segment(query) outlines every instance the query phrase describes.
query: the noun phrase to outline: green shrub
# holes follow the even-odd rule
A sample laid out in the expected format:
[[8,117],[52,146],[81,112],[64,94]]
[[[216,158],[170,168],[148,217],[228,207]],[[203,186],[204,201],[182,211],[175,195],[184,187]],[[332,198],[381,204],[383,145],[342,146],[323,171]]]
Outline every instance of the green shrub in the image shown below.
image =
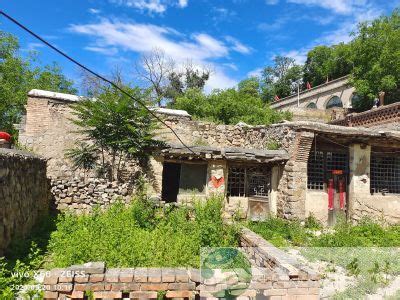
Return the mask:
[[184,207],[162,211],[161,209],[154,208],[147,200],[137,199],[128,207],[120,203],[114,204],[107,210],[103,212],[96,210],[93,214],[80,216],[69,214],[60,215],[57,221],[57,230],[52,233],[49,248],[51,263],[47,267],[64,267],[74,264],[79,264],[90,261],[105,261],[109,267],[165,267],[188,266],[199,267],[200,247],[238,246],[238,229],[234,226],[228,226],[224,224],[221,216],[222,206],[222,200],[218,198],[212,198],[202,202],[196,202],[194,208]]

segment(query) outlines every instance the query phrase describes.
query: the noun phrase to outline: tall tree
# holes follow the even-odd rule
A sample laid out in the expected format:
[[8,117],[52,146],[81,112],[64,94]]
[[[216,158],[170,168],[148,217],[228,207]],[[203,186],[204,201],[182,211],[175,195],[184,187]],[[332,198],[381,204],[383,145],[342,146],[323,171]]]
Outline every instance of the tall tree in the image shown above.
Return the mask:
[[189,61],[181,66],[180,70],[175,70],[171,72],[168,78],[169,80],[169,84],[166,90],[166,97],[171,101],[171,105],[173,105],[177,97],[183,96],[186,91],[190,89],[196,89],[203,90],[206,83],[210,76],[211,72],[210,70],[202,66],[196,66],[191,62]]
[[400,10],[396,9],[390,16],[383,16],[371,22],[365,22],[360,24],[355,38],[352,43],[352,58],[354,62],[354,68],[352,73],[351,80],[359,95],[363,96],[369,100],[362,103],[365,109],[371,105],[371,100],[377,97],[380,91],[386,92],[385,99],[385,103],[400,101]]
[[73,82],[69,80],[62,74],[61,69],[57,64],[43,67],[39,66],[33,66],[34,57],[33,53],[24,58],[19,53],[19,43],[15,36],[0,30],[0,130],[4,130],[11,133],[16,134],[13,124],[19,123],[20,119],[24,112],[24,106],[26,103],[28,91],[34,88],[39,89],[44,89],[57,92],[76,93],[76,90],[73,86]]
[[351,58],[351,48],[349,44],[339,43],[341,44],[330,46],[317,46],[308,52],[306,61],[304,67],[304,73],[303,82],[305,85],[308,81],[312,86],[316,86],[326,82],[326,81],[338,78],[347,75],[351,72],[353,65]]
[[165,97],[167,88],[169,84],[169,78],[175,67],[175,62],[170,58],[166,56],[165,52],[161,49],[154,48],[151,52],[144,54],[136,65],[136,71],[141,78],[146,82],[148,87],[151,92],[153,102],[160,106],[161,106],[162,101]]
[[263,97],[264,101],[269,102],[273,100],[275,96],[282,98],[290,95],[296,92],[298,84],[301,84],[302,76],[302,67],[296,64],[294,59],[292,58],[280,56],[276,56],[273,61],[275,65],[266,67],[263,71],[261,80],[263,92]]

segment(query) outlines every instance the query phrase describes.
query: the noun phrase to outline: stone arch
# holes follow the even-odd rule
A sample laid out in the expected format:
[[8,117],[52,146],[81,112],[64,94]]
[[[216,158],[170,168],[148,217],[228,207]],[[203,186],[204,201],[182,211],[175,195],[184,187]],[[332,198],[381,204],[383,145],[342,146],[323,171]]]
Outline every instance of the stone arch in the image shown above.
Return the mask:
[[311,102],[307,104],[306,108],[311,109],[317,109],[317,107],[316,103],[312,102]]
[[327,101],[325,106],[327,110],[328,109],[337,107],[341,108],[343,107],[343,103],[340,97],[336,96],[333,96]]

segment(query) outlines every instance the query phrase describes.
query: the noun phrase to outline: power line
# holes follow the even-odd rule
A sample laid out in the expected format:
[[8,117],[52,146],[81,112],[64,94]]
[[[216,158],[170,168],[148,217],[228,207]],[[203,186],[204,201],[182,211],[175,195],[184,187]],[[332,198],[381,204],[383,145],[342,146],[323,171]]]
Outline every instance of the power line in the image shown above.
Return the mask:
[[135,98],[130,94],[110,80],[95,72],[78,61],[65,53],[28,28],[12,17],[0,9],[0,14],[25,31],[64,57],[68,60],[100,79],[109,84],[134,101],[138,103],[144,108],[155,118],[159,121],[171,131],[176,137],[182,145],[195,155],[197,154],[188,146],[182,140],[172,127],[167,124],[151,110],[140,100]]

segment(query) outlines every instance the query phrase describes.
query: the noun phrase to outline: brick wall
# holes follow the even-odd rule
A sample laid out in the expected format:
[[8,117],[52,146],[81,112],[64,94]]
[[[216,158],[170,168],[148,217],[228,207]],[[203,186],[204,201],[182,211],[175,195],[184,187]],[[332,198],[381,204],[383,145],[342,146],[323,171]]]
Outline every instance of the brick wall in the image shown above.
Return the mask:
[[13,238],[26,236],[41,215],[46,213],[49,207],[50,186],[46,174],[46,160],[28,153],[9,149],[0,149],[0,247],[0,256]]
[[106,268],[104,262],[95,262],[63,269],[55,269],[48,272],[44,277],[45,299],[62,299],[66,297],[78,299],[83,299],[85,292],[92,291],[95,298],[122,299],[120,298],[141,299],[157,299],[161,294],[167,299],[192,299],[196,297],[203,299],[216,299],[218,292],[228,288],[233,285],[238,287],[236,291],[239,299],[248,299],[252,298],[263,299],[319,299],[319,276],[314,272],[272,245],[250,230],[244,229],[242,233],[241,242],[245,254],[249,256],[252,263],[250,280],[240,276],[240,269],[229,271],[225,270],[213,269],[214,274],[224,274],[224,276],[217,276],[213,277],[203,276],[200,270],[191,268]]

